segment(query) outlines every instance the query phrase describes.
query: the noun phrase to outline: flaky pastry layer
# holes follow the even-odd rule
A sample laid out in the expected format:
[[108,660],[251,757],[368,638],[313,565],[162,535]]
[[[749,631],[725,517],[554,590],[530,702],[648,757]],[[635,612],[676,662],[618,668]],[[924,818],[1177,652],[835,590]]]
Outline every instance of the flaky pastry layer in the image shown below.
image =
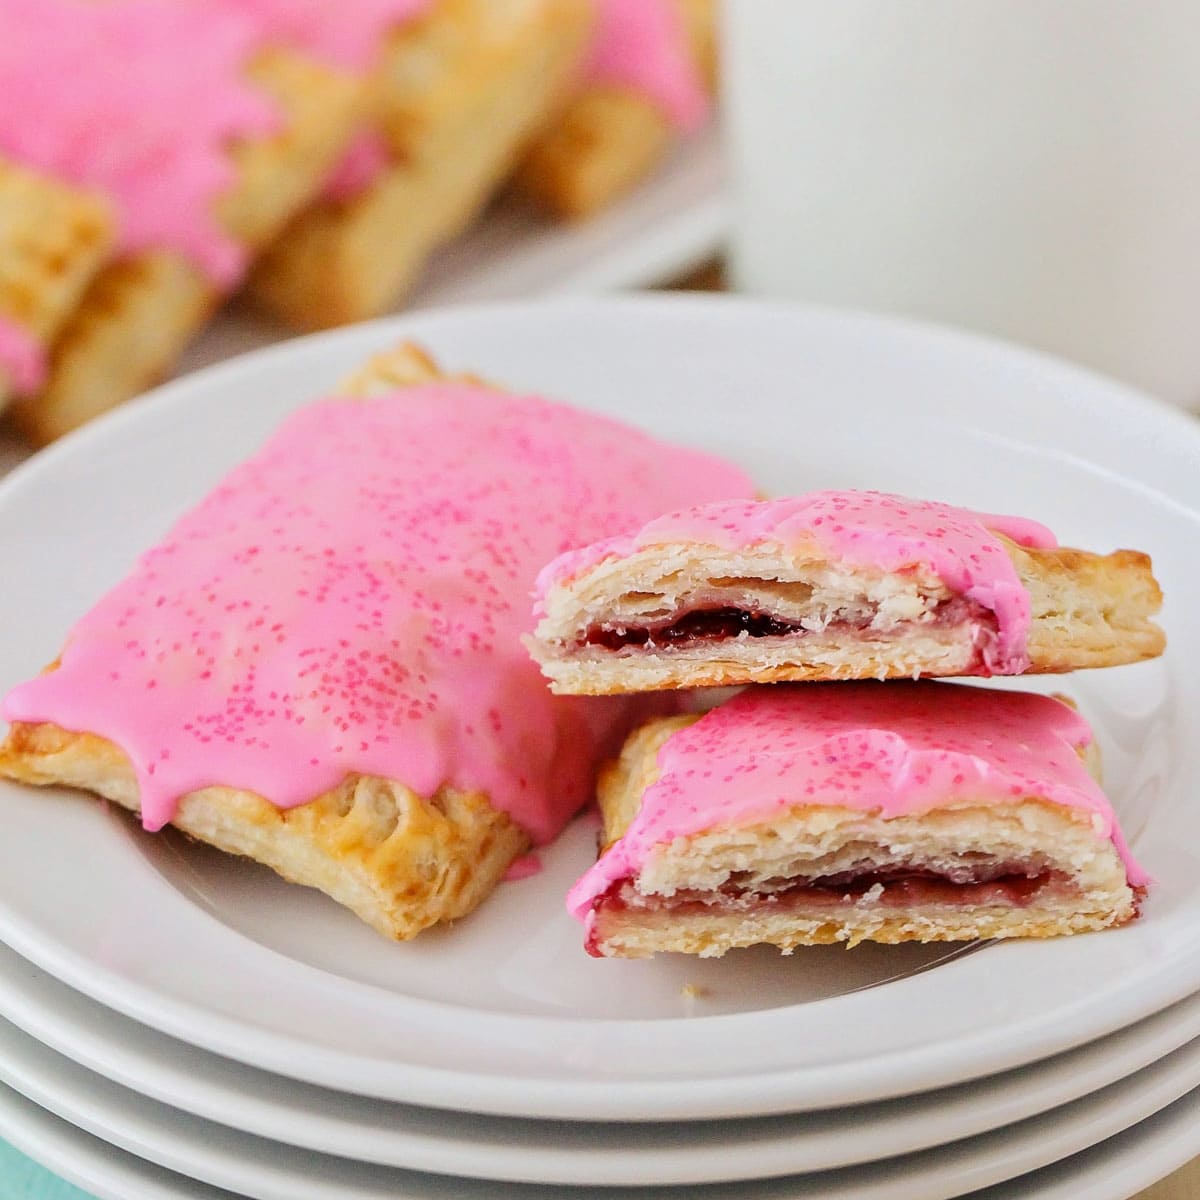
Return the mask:
[[[594,902],[587,946],[599,956],[645,957],[661,951],[716,957],[733,948],[769,943],[787,952],[800,945],[950,941],[1014,937],[1044,937],[1098,930],[1125,923],[1137,914],[1137,900],[1118,852],[1088,814],[1032,796],[1002,805],[964,795],[959,802],[925,812],[893,817],[834,804],[796,804],[767,822],[709,830],[653,848],[636,879],[621,881]],[[605,850],[623,835],[658,775],[657,752],[671,735],[700,718],[687,715],[650,721],[628,739],[620,757],[603,775],[599,789]]]
[[[736,553],[706,545],[682,543],[648,547],[623,558],[607,559],[550,590],[530,648],[557,693],[590,694],[789,681],[958,676],[982,673],[982,638],[994,627],[991,614],[951,592],[938,578],[920,572],[884,573],[848,568],[827,559],[813,541],[786,546],[767,544]],[[1031,673],[1055,673],[1135,662],[1162,654],[1166,638],[1152,619],[1163,599],[1145,554],[1125,549],[1103,556],[1075,549],[1028,550],[997,534],[1030,596],[1033,618],[1027,641]]]

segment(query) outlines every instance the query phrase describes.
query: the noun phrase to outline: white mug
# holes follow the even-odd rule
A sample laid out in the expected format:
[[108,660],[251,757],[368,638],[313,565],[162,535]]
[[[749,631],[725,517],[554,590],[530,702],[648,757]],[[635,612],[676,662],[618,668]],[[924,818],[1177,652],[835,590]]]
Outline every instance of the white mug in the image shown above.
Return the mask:
[[750,291],[892,311],[968,326],[1064,355],[1188,406],[1200,405],[1200,0],[726,0],[726,110],[736,192],[731,268],[734,285]]

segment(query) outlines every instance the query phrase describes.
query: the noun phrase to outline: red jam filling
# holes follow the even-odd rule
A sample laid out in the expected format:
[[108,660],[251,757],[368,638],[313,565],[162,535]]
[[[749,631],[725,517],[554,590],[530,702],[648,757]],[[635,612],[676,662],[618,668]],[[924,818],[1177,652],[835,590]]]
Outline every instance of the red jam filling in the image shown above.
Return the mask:
[[731,885],[713,893],[680,891],[670,897],[641,894],[629,879],[616,882],[596,903],[597,908],[612,912],[633,910],[669,912],[673,914],[752,910],[756,908],[823,908],[856,902],[877,886],[882,889],[873,903],[895,908],[931,905],[1027,907],[1046,886],[1066,882],[1062,872],[1046,869],[1028,873],[1017,864],[1002,864],[1001,868],[992,867],[969,872],[957,872],[958,881],[939,873],[909,868],[865,872],[840,882],[825,879],[801,882],[769,891],[744,890]]
[[[596,624],[588,627],[577,644],[617,651],[631,646],[651,649],[686,646],[738,638],[744,634],[752,638],[777,637],[802,637],[811,633],[802,624],[766,613],[732,606],[717,606],[690,610],[666,623],[639,625]],[[995,615],[963,597],[955,597],[937,605],[923,628],[943,628],[970,623],[991,629],[995,628]],[[824,627],[826,631],[865,631],[870,628],[871,618],[865,617],[858,621],[832,621]]]

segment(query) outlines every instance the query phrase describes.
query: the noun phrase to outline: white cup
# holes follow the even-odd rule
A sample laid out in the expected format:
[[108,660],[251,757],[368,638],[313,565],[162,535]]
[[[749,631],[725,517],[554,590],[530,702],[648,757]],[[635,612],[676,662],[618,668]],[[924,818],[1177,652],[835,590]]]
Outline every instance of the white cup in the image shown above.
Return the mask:
[[1076,359],[1184,405],[1200,404],[1200,0],[726,0],[725,100],[736,191],[731,266],[734,285],[749,291],[900,312],[986,331]]

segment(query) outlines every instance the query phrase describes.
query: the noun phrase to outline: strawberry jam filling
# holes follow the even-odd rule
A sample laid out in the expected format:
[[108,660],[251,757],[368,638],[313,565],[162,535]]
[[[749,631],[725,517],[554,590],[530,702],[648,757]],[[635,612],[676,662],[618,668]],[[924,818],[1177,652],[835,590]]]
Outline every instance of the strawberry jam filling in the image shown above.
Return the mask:
[[[617,651],[630,647],[653,649],[689,646],[739,638],[802,637],[813,633],[799,621],[736,606],[714,606],[691,609],[666,622],[631,625],[605,623],[590,625],[576,644]],[[954,597],[936,605],[918,628],[925,629],[945,628],[968,623],[995,630],[995,616],[981,606],[962,597]],[[858,620],[834,620],[822,625],[822,632],[864,634],[872,629],[873,615],[865,614]],[[887,631],[889,637],[913,627],[915,623],[904,622]]]
[[595,905],[609,911],[662,911],[674,914],[707,912],[742,912],[758,908],[805,909],[832,907],[860,901],[872,894],[869,902],[889,907],[904,908],[929,905],[1027,907],[1046,887],[1066,885],[1068,879],[1062,872],[1046,868],[1027,873],[1019,864],[1004,864],[999,868],[987,867],[974,871],[955,871],[956,879],[938,872],[904,867],[866,872],[838,880],[827,878],[793,883],[777,888],[750,890],[731,885],[709,892],[679,890],[670,897],[640,893],[630,879],[615,882]]

